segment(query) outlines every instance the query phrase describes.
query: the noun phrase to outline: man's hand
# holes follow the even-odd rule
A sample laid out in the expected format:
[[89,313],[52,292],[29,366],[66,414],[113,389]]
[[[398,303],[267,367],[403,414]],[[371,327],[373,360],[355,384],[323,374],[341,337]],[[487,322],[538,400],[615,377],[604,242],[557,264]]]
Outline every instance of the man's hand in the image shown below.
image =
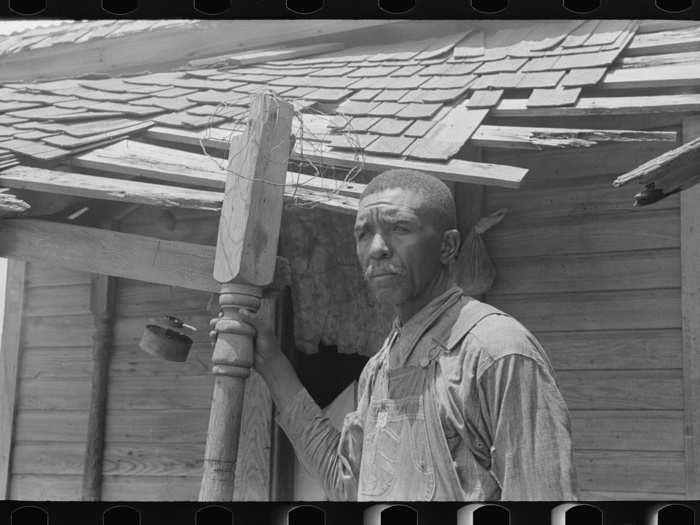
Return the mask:
[[[256,370],[264,376],[273,367],[275,362],[283,355],[279,341],[275,335],[273,327],[270,320],[252,313],[245,309],[240,309],[238,313],[241,323],[248,326],[255,331],[254,366]],[[211,319],[209,337],[212,345],[215,345],[217,337],[219,333],[235,333],[240,331],[239,321],[231,320],[222,318],[224,312],[220,312],[218,317]]]

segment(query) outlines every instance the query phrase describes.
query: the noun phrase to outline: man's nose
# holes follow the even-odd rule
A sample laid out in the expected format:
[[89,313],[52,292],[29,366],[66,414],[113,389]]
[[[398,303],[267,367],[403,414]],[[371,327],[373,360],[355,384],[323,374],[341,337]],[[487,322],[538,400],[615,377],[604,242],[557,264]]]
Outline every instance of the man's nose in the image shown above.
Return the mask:
[[370,245],[369,256],[376,258],[388,257],[390,253],[390,249],[383,236],[379,232],[374,234],[372,241]]

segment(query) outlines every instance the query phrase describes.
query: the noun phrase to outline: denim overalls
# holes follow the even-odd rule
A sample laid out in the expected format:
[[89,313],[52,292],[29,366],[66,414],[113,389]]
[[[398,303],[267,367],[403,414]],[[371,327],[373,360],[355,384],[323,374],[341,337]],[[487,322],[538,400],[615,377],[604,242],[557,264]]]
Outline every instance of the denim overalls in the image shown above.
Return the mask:
[[[437,361],[443,353],[454,351],[466,334],[483,318],[492,315],[506,315],[495,308],[460,294],[450,297],[447,307],[436,312],[426,324],[426,330],[415,335],[409,346],[411,354],[406,366],[388,369],[389,352],[398,334],[396,329],[389,335],[377,357],[377,364],[369,383],[373,386],[365,418],[362,454],[357,496],[358,501],[377,500],[391,501],[408,500],[418,501],[445,500],[455,501],[469,499],[470,495],[464,493],[440,421],[435,392],[435,378]],[[490,461],[487,450],[468,444],[478,462],[488,468]],[[495,479],[488,479],[494,490],[498,489]]]

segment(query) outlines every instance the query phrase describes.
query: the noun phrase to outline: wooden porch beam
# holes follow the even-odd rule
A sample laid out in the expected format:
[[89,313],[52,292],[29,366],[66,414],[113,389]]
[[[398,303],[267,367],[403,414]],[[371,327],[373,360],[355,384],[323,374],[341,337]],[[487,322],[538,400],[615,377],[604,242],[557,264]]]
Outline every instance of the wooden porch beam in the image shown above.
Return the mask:
[[[630,171],[616,178],[613,182],[613,186],[617,188],[633,181],[643,184],[654,183],[654,188],[666,194],[687,188],[700,182],[700,171],[697,166],[700,161],[700,133],[698,137],[645,163]],[[684,139],[688,136],[684,132]]]
[[[98,185],[99,194],[92,195],[96,198],[118,199],[127,202],[143,202],[145,191],[151,202],[144,203],[188,207],[197,204],[202,209],[220,210],[227,171],[221,164],[222,160],[195,153],[133,141],[127,140],[88,153],[72,159],[72,167],[90,169],[132,177],[138,176],[166,182],[171,185],[200,186],[216,191],[212,192],[187,189],[170,186],[141,183],[133,188],[144,188],[135,198],[143,200],[131,200],[131,194],[105,194]],[[299,199],[307,204],[343,213],[356,213],[357,200],[364,188],[363,184],[345,182],[288,171],[286,176],[285,199]],[[162,196],[162,204],[151,197],[155,193]],[[113,181],[120,186],[116,191],[125,191],[121,186],[126,181]],[[3,184],[2,176],[10,170],[0,173],[0,184]],[[169,187],[177,190],[171,193]]]
[[[311,148],[307,143],[302,150],[301,144],[297,142],[290,158],[297,161],[302,160],[316,163],[321,165],[351,168],[361,167],[365,169],[377,171],[402,168],[418,170],[431,174],[447,182],[479,184],[511,188],[518,188],[528,171],[524,168],[454,159],[444,163],[419,161],[350,152],[335,151],[323,143],[315,143]],[[219,152],[228,152],[228,142],[231,137],[231,130],[219,129],[210,129],[203,133],[163,127],[153,127],[142,134],[145,137],[173,144],[196,146],[202,144],[206,147]]]
[[700,85],[700,70],[696,62],[692,64],[678,64],[664,65],[640,68],[615,68],[610,70],[596,86],[603,89],[630,89],[653,88],[688,87]]
[[172,186],[103,177],[24,166],[17,166],[0,172],[0,186],[18,189],[24,189],[50,193],[76,196],[88,198],[175,208],[189,208],[215,212],[220,210],[223,193]]
[[5,302],[4,313],[2,317],[2,333],[0,341],[0,491],[0,499],[10,499],[11,458],[17,385],[19,357],[21,342],[21,325],[23,312],[26,262],[22,260],[12,258],[7,261],[7,267],[5,289]]
[[110,363],[112,350],[116,281],[114,277],[98,274],[91,275],[90,308],[94,318],[94,340],[92,349],[93,363],[90,400],[88,414],[88,424],[82,484],[82,501],[100,501],[102,494],[102,480],[107,410],[107,401]]
[[150,237],[76,225],[29,219],[7,219],[0,222],[0,256],[28,261],[49,263],[81,271],[107,275],[210,292],[219,292],[220,286],[212,276],[216,248],[212,246],[165,240]]
[[[527,99],[503,99],[490,113],[490,117],[571,117],[609,115],[647,115],[651,113],[686,112],[695,112],[700,111],[700,94],[692,94],[641,96],[626,96],[594,97],[580,98],[574,106],[562,107],[527,107]],[[156,127],[148,129],[145,133],[151,133]]]

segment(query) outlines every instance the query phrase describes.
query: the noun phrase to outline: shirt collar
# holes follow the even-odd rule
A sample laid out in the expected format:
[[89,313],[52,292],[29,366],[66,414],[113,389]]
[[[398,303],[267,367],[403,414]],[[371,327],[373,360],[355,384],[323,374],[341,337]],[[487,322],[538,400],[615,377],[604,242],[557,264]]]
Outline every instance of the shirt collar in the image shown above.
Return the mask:
[[394,319],[392,333],[392,343],[396,340],[396,336],[398,336],[399,342],[399,353],[404,355],[402,361],[406,360],[412,352],[416,344],[420,338],[439,317],[463,295],[463,291],[459,286],[454,285],[444,293],[436,297],[428,303],[420,310],[404,323],[401,323],[397,315]]

